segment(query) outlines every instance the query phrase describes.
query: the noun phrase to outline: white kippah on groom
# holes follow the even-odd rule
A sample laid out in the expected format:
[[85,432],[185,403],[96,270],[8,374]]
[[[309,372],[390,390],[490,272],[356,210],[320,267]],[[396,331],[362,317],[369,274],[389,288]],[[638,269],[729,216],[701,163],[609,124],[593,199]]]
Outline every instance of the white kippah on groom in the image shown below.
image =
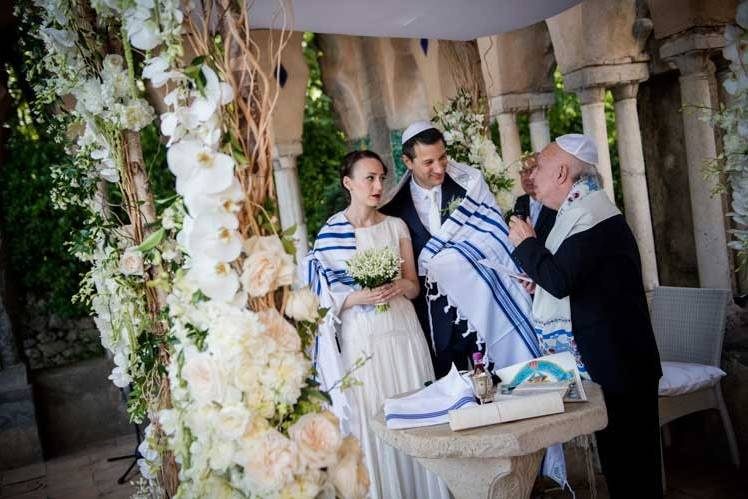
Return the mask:
[[410,139],[424,131],[437,128],[430,122],[424,120],[422,121],[417,121],[408,126],[403,132],[401,140],[401,144],[404,145]]

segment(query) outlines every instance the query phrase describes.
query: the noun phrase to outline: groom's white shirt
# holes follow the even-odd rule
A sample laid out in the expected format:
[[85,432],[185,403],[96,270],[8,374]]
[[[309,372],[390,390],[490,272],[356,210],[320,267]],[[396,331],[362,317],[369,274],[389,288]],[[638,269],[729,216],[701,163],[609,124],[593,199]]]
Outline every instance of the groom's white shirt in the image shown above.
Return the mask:
[[421,186],[415,181],[414,177],[411,177],[410,184],[410,191],[414,206],[420,220],[425,228],[429,231],[429,216],[431,204],[431,193],[435,191],[436,193],[436,201],[438,206],[441,206],[442,188],[441,184],[430,189],[426,189]]

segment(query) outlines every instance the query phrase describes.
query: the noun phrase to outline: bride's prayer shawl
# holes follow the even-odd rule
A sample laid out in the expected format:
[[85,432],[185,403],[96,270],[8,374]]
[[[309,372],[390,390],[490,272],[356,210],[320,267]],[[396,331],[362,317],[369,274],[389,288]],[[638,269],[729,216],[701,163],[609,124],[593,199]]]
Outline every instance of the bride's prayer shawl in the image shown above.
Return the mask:
[[341,211],[332,216],[319,231],[312,250],[307,255],[300,266],[301,278],[319,298],[321,307],[329,310],[318,330],[318,334],[314,344],[313,361],[318,380],[322,389],[328,392],[332,399],[332,410],[341,421],[345,430],[350,427],[351,419],[350,405],[344,392],[339,386],[339,382],[347,372],[342,362],[340,339],[340,316],[346,297],[351,293],[360,288],[347,273],[346,262],[352,258],[356,250],[355,229]]
[[[555,224],[546,241],[545,247],[554,255],[566,238],[585,231],[610,218],[621,213],[592,177],[585,177],[573,185],[565,201],[558,212]],[[580,373],[585,379],[589,377],[574,340],[569,296],[558,299],[538,285],[535,294],[532,311],[537,336],[544,355],[568,350],[575,356]]]

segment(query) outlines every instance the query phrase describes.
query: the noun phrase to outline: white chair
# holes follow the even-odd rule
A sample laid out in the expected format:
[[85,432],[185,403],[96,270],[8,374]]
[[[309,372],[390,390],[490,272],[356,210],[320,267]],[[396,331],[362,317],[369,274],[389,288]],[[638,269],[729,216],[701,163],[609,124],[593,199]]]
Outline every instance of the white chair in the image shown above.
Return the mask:
[[[719,369],[724,335],[727,306],[731,297],[731,291],[722,289],[659,287],[654,290],[652,300],[652,323],[664,372],[663,377],[660,381],[659,420],[661,428],[676,419],[689,414],[709,409],[715,409],[719,411],[726,435],[733,464],[739,467],[739,452],[732,424],[723,399],[720,380],[724,373]],[[663,464],[663,488],[666,486]]]

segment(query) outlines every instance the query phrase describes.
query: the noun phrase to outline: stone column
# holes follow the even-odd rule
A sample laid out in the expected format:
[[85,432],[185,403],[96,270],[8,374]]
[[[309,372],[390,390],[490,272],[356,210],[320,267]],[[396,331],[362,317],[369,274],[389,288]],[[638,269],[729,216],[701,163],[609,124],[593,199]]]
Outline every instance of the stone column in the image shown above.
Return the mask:
[[277,144],[273,162],[274,178],[276,187],[281,225],[284,230],[295,225],[296,229],[294,237],[296,241],[297,258],[300,258],[308,252],[308,238],[300,190],[297,165],[297,157],[302,153],[302,146],[299,142],[291,144]]
[[610,156],[609,151],[607,129],[604,109],[605,87],[590,87],[579,90],[578,94],[580,98],[584,133],[589,136],[595,141],[598,151],[598,161],[597,168],[603,179],[605,190],[612,201],[614,201],[613,181]]
[[713,194],[716,187],[716,180],[712,178],[706,179],[703,170],[706,162],[717,157],[716,141],[713,127],[703,119],[703,110],[712,108],[710,89],[710,83],[714,76],[714,64],[710,61],[707,51],[690,51],[673,59],[681,73],[680,80],[681,97],[688,170],[689,185],[700,286],[704,287],[732,289],[732,278],[729,263],[724,214],[721,197]]
[[529,125],[531,142],[532,148],[534,152],[539,152],[550,143],[550,131],[546,108],[541,108],[539,109],[531,110],[529,117]]
[[514,181],[514,186],[513,191],[515,195],[519,195],[523,194],[519,177],[517,165],[522,153],[519,131],[516,119],[516,113],[512,112],[502,112],[497,115],[497,120],[499,128],[501,147],[501,154],[504,164],[511,167],[509,170],[509,175]]
[[636,97],[638,89],[637,82],[614,87],[613,92],[615,101],[616,121],[621,180],[626,218],[637,241],[641,259],[644,290],[649,292],[659,285],[657,265],[645,167],[639,123]]

